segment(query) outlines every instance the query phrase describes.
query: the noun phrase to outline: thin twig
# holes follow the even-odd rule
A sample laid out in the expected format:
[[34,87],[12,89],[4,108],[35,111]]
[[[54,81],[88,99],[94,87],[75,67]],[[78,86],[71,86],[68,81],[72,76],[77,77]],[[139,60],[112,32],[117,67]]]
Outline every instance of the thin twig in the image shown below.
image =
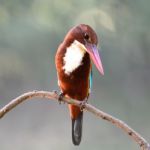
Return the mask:
[[[117,127],[121,129],[126,133],[140,146],[141,150],[150,150],[150,145],[143,137],[130,127],[124,122],[102,111],[89,104],[85,104],[84,107],[84,109],[92,113],[100,118],[110,122],[116,126]],[[14,108],[19,104],[23,102],[32,98],[45,98],[53,100],[58,100],[59,95],[55,92],[41,91],[33,91],[31,92],[25,93],[14,99],[9,103],[2,108],[0,110],[0,118],[1,118],[7,113]],[[81,102],[76,100],[74,100],[64,97],[63,100],[64,102],[75,105],[80,107],[81,106]]]

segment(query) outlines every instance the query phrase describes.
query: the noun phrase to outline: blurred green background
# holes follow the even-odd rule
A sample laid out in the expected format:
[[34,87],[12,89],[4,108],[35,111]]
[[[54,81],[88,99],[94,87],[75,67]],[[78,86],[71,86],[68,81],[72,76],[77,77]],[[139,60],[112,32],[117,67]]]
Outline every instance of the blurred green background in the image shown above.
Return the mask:
[[[54,57],[58,46],[69,29],[75,25],[82,23],[90,24],[96,31],[98,35],[100,43],[102,60],[105,72],[105,76],[101,77],[94,66],[94,81],[91,96],[89,100],[91,104],[123,120],[141,134],[150,142],[150,29],[150,0],[144,0],[80,0],[80,1],[66,0],[0,0],[0,106],[7,104],[10,100],[25,92],[33,90],[58,90],[56,73],[54,61]],[[25,150],[29,149],[44,150],[72,150],[95,150],[99,149],[104,150],[120,150],[139,149],[137,145],[125,134],[111,124],[97,118],[89,113],[84,113],[83,136],[82,142],[79,147],[75,147],[71,141],[71,122],[68,113],[67,105],[60,105],[56,102],[52,101],[35,99],[22,104],[6,115],[0,122],[0,150]]]

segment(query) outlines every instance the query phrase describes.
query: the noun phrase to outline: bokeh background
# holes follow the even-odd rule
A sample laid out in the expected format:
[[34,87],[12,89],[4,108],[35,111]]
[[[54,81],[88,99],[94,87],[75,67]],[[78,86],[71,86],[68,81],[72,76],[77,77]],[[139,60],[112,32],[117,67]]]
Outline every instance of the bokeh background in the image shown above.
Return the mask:
[[[94,67],[94,79],[93,87],[90,99],[90,103],[104,111],[109,113],[123,120],[137,131],[150,142],[150,29],[150,0],[144,0],[82,0],[78,1],[70,0],[0,0],[0,107],[4,106],[12,99],[27,91],[35,90],[58,90],[56,73],[54,61],[55,54],[58,46],[69,29],[75,25],[82,23],[90,24],[96,31],[100,40],[101,55],[105,72],[105,76],[101,77]],[[56,102],[52,101],[35,99],[24,103],[20,105],[0,120],[0,150],[25,150],[29,149],[44,150],[77,150],[95,150],[99,149],[106,150],[120,150],[139,149],[137,145],[125,134],[111,124],[97,118],[89,113],[85,113],[84,118],[82,143],[79,147],[75,147],[71,141],[71,122],[68,113],[67,105],[60,105]]]

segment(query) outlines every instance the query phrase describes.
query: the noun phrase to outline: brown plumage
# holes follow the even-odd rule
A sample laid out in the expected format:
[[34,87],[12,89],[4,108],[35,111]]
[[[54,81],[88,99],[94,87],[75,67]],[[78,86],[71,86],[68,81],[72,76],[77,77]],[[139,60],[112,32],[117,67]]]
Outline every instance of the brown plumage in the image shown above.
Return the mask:
[[[89,80],[91,69],[91,59],[90,54],[88,51],[88,47],[84,54],[80,65],[73,70],[68,74],[65,72],[64,67],[65,63],[64,58],[67,50],[75,40],[79,42],[82,45],[86,47],[86,45],[89,46],[89,44],[97,45],[97,36],[93,29],[89,26],[88,25],[80,24],[70,30],[64,39],[64,40],[58,48],[55,59],[56,66],[58,78],[58,83],[60,88],[64,95],[69,97],[70,98],[82,101],[86,99],[88,97],[89,93]],[[82,132],[82,117],[83,113],[80,109],[79,107],[73,105],[69,105],[70,114],[72,121],[72,136],[73,142],[75,145],[79,145],[81,140]]]

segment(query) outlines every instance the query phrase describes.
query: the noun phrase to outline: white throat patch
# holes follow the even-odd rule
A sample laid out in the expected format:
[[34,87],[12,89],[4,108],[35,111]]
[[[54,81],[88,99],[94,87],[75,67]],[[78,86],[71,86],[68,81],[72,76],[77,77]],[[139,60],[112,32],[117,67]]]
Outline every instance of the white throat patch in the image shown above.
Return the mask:
[[67,48],[65,55],[63,59],[64,60],[64,64],[63,68],[66,74],[69,75],[70,75],[70,73],[80,66],[81,64],[82,66],[82,60],[84,55],[86,51],[86,49],[84,45],[76,40],[70,45],[71,46]]

